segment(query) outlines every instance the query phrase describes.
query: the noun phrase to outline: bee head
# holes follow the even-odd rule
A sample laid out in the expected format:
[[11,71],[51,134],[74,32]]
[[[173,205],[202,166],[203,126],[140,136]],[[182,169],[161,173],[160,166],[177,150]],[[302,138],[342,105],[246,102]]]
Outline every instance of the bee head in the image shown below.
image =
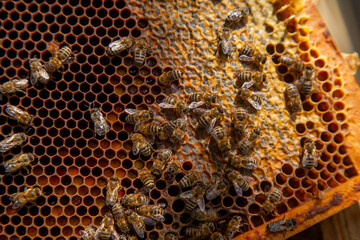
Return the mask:
[[295,226],[297,225],[295,224],[297,224],[295,219],[293,218],[291,218],[292,225]]

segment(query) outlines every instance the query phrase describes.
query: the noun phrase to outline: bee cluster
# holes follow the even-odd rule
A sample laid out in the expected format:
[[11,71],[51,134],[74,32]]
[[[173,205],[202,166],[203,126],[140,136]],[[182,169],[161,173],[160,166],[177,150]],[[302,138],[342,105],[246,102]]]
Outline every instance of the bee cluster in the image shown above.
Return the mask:
[[[293,122],[300,116],[314,89],[315,70],[310,64],[283,51],[273,56],[272,61],[255,45],[244,43],[237,49],[238,59],[232,59],[234,52],[232,40],[233,31],[244,27],[251,16],[250,8],[244,7],[230,11],[222,21],[218,35],[215,58],[229,63],[236,62],[243,67],[235,71],[232,81],[236,93],[229,108],[220,92],[206,90],[201,86],[196,86],[199,91],[187,92],[186,96],[181,95],[179,88],[187,89],[178,82],[191,78],[186,66],[167,68],[162,72],[154,63],[151,46],[152,37],[142,37],[135,31],[122,35],[121,39],[111,42],[110,35],[100,44],[104,54],[98,66],[113,70],[113,76],[109,77],[113,89],[116,94],[104,88],[106,94],[121,96],[102,101],[99,93],[97,100],[103,105],[95,106],[95,98],[86,97],[85,111],[80,105],[76,105],[90,117],[92,132],[86,124],[79,124],[74,128],[81,128],[83,132],[89,133],[84,148],[95,149],[91,157],[83,151],[69,153],[70,157],[63,154],[72,141],[64,140],[58,153],[61,158],[70,159],[76,167],[64,167],[75,177],[77,167],[81,167],[80,175],[87,176],[85,164],[77,159],[83,158],[105,168],[104,175],[96,173],[96,166],[91,174],[97,175],[91,195],[99,185],[104,187],[103,194],[97,193],[95,208],[102,207],[101,211],[88,211],[96,220],[69,223],[77,228],[73,232],[85,239],[136,239],[140,238],[155,239],[230,239],[239,234],[256,228],[266,221],[268,234],[293,230],[296,226],[298,218],[287,218],[271,221],[280,212],[279,208],[287,191],[280,186],[274,176],[273,185],[262,167],[259,149],[263,150],[264,120],[259,114],[268,102],[272,89],[268,86],[273,77],[268,75],[268,67],[278,63],[286,67],[296,79],[284,87],[285,106]],[[62,46],[54,42],[47,46],[52,55],[45,65],[37,56],[29,59],[30,79],[14,79],[0,85],[0,94],[10,96],[16,93],[24,93],[31,84],[37,88],[54,83],[56,73],[62,72],[66,63],[92,62],[94,58],[84,57],[89,47],[84,47],[83,54],[76,55],[75,49],[80,50],[78,46]],[[308,135],[302,137],[299,167],[302,171],[313,171],[318,166],[317,141]],[[12,174],[23,168],[29,173],[28,168],[42,153],[24,151],[1,164],[8,175]],[[43,195],[49,195],[48,191],[36,186],[26,188],[10,196],[14,209],[20,209],[28,203],[35,203]],[[130,75],[123,76],[121,62],[128,67],[135,83],[137,76],[147,71],[146,84],[155,77],[157,84],[142,92],[137,95],[132,89],[136,84],[127,84]],[[22,125],[32,127],[36,117],[12,103],[5,106],[5,112]],[[0,152],[4,153],[27,142],[29,135],[26,131],[14,134],[0,142]],[[209,156],[205,166],[195,166],[200,163],[181,157],[189,154]],[[87,90],[92,92],[101,80],[95,78],[98,68],[86,80],[95,83]],[[267,187],[259,183],[258,171],[263,171],[265,178],[270,181]],[[204,145],[204,152],[199,153],[197,148],[186,148],[191,140],[190,146]],[[136,96],[145,95],[146,105],[136,102]],[[112,165],[108,167],[101,158],[103,153]],[[86,202],[89,196],[83,200],[86,206],[94,204],[94,200]],[[226,202],[234,203],[235,196],[237,207],[229,207]],[[118,155],[110,153],[113,147],[118,149]],[[122,14],[130,16],[130,11],[126,8]],[[86,185],[92,186],[89,175]],[[70,67],[69,72],[76,71],[76,67]],[[109,108],[108,100],[116,106]],[[129,95],[134,100],[124,101]],[[116,138],[116,132],[124,133],[126,137],[119,134]],[[76,205],[75,196],[70,204]],[[204,170],[211,164],[211,171]],[[61,196],[61,203],[67,196]],[[250,212],[244,208],[250,205]],[[154,100],[153,95],[161,94]],[[135,165],[139,162],[143,164],[139,167]],[[113,102],[121,99],[122,103]],[[66,181],[61,177],[61,184]],[[56,181],[49,181],[54,186]],[[260,188],[264,193],[257,193]],[[287,182],[286,175],[282,181]],[[185,155],[180,151],[188,151]],[[119,112],[118,118],[113,117]],[[126,156],[135,161],[127,160]]]

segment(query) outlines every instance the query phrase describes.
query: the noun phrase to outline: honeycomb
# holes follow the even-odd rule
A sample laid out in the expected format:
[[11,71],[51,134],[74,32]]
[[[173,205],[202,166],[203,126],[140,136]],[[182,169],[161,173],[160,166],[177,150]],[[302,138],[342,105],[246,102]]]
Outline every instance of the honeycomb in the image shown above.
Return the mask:
[[[349,205],[360,198],[360,181],[355,156],[359,153],[355,146],[358,130],[353,127],[359,117],[356,95],[358,90],[348,67],[333,43],[311,0],[303,1],[248,0],[239,4],[227,0],[167,1],[112,1],[22,0],[24,1],[0,1],[0,19],[1,56],[0,83],[16,78],[29,78],[28,59],[36,55],[45,62],[51,57],[46,44],[55,40],[77,52],[76,61],[68,65],[63,74],[55,73],[55,80],[44,86],[40,84],[27,89],[26,95],[19,93],[1,100],[1,140],[12,133],[25,132],[30,137],[26,144],[1,156],[1,163],[22,152],[33,152],[37,157],[28,175],[23,169],[17,174],[1,175],[0,239],[77,239],[84,228],[91,225],[99,226],[103,217],[109,210],[105,205],[104,191],[108,179],[113,176],[120,177],[123,189],[120,196],[133,192],[143,186],[137,175],[143,169],[151,169],[153,156],[132,155],[130,136],[135,127],[125,122],[125,108],[148,109],[149,105],[159,110],[157,106],[172,90],[158,86],[157,79],[163,72],[178,67],[185,72],[181,80],[175,82],[182,98],[193,92],[206,90],[219,93],[223,105],[228,109],[221,125],[227,126],[236,93],[233,77],[236,69],[254,70],[238,61],[236,51],[246,43],[253,44],[259,52],[268,54],[268,60],[263,69],[270,79],[261,111],[251,113],[252,122],[262,124],[262,139],[255,152],[260,163],[249,189],[239,198],[231,186],[227,195],[220,196],[207,203],[207,207],[215,208],[222,217],[227,218],[232,215],[240,215],[248,225],[241,228],[241,237],[256,237],[260,239],[283,238],[282,234],[268,234],[265,229],[267,222],[284,217],[296,217],[299,226],[286,237],[306,228]],[[203,172],[203,182],[211,183],[213,173],[222,167],[221,157],[211,153],[210,137],[190,127],[184,143],[173,148],[175,158],[182,163],[182,170],[171,183],[162,177],[155,180],[155,188],[150,191],[151,203],[166,203],[165,221],[146,228],[146,239],[162,239],[167,232],[183,233],[184,228],[192,223],[190,214],[184,211],[185,205],[178,182],[189,170]],[[315,67],[315,89],[309,97],[302,96],[303,110],[293,122],[285,109],[284,92],[286,84],[295,82],[298,76],[284,65],[279,63],[279,57],[288,52]],[[238,26],[232,31],[234,52],[228,61],[223,61],[215,56],[217,34],[229,10],[244,5],[250,6],[251,14],[245,26]],[[151,44],[152,53],[147,56],[144,65],[135,67],[131,53],[123,52],[120,56],[110,57],[105,54],[105,48],[112,41],[125,36],[136,38],[146,37]],[[41,186],[43,194],[34,205],[28,205],[18,211],[12,209],[8,195],[24,190],[25,186]],[[111,128],[105,138],[95,137],[90,122],[89,107],[95,101],[106,115]],[[316,149],[319,156],[319,165],[310,171],[300,167],[299,153],[306,138],[316,139]],[[33,127],[26,128],[5,116],[4,108],[8,103],[22,108],[36,116]],[[264,216],[259,212],[270,188],[280,188],[283,196],[274,216]],[[190,117],[189,122],[193,124],[197,120]]]

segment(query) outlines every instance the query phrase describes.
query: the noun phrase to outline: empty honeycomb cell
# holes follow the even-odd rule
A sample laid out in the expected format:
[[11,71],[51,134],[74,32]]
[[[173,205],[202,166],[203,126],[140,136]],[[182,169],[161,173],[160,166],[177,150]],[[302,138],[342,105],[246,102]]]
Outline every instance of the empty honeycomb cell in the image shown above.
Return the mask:
[[331,188],[334,188],[338,186],[340,184],[338,183],[333,179],[332,178],[328,180],[327,183]]
[[322,119],[321,117],[322,121],[325,121],[323,122],[328,123],[332,121],[333,121],[334,117],[333,113],[331,112],[326,112],[322,115]]
[[292,195],[293,197],[294,191],[291,187],[285,187],[285,189],[284,187],[282,191],[283,193],[283,197],[288,198],[290,198]]
[[308,177],[304,178],[301,182],[301,186],[305,189],[306,189],[314,185],[314,182],[309,178]]
[[324,82],[321,86],[322,90],[325,92],[329,92],[331,91],[333,86],[331,82],[328,81]]
[[290,164],[284,164],[282,167],[282,172],[286,174],[287,175],[291,175],[293,171],[293,166]]
[[292,187],[294,189],[296,189],[300,187],[300,181],[296,178],[290,178],[288,182],[291,188]]
[[311,96],[311,98],[312,102],[316,103],[320,101],[321,101],[322,97],[323,97],[322,94],[318,93],[313,93]]
[[344,172],[345,177],[350,178],[358,175],[358,174],[355,168],[353,167],[349,167],[351,168],[347,168]]
[[296,126],[296,128],[295,128],[297,133],[300,135],[303,135],[306,131],[306,125],[302,123],[298,123]]
[[328,125],[328,131],[330,131],[332,133],[336,133],[339,129],[339,125],[335,122]]
[[321,140],[324,142],[329,142],[331,140],[332,136],[329,132],[325,131],[327,132],[322,132],[320,136]]
[[339,183],[341,184],[346,182],[347,180],[347,178],[342,175],[343,174],[337,173],[335,176],[335,180]]
[[343,98],[345,94],[344,90],[342,89],[336,89],[338,90],[334,90],[332,94],[333,99],[338,100]]
[[345,123],[341,125],[341,131],[346,132],[350,131],[349,130],[349,124],[347,123]]
[[278,66],[277,69],[280,74],[284,74],[288,72],[288,67],[285,65],[282,64]]
[[330,143],[327,147],[327,151],[331,154],[335,152],[336,152],[337,148],[336,144]]
[[326,169],[324,170],[320,173],[320,177],[324,180],[326,180],[331,176],[330,172]]
[[319,172],[318,172],[313,169],[312,169],[308,171],[308,175],[310,178],[315,180],[318,179],[319,175]]
[[350,166],[352,163],[352,161],[350,157],[349,156],[345,156],[343,159],[343,164],[346,166]]

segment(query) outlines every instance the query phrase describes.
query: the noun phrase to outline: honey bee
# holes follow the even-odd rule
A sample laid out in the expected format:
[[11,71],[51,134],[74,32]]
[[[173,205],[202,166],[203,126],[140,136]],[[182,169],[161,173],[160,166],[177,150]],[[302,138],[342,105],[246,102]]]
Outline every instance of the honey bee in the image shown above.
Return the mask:
[[120,184],[120,180],[116,177],[111,177],[107,184],[106,191],[106,205],[108,206],[112,206],[117,202],[118,198],[118,191],[119,191],[121,187]]
[[215,139],[217,148],[221,151],[220,152],[224,154],[225,153],[229,151],[231,147],[229,139],[225,132],[223,128],[219,126],[216,126],[211,133],[212,137]]
[[130,209],[128,209],[125,211],[125,215],[126,215],[129,222],[133,227],[135,231],[139,237],[144,238],[145,226],[145,222],[149,225],[155,225],[156,223],[155,221],[149,218],[140,216],[134,211]]
[[225,240],[225,237],[219,232],[216,232],[212,233],[212,234],[210,238],[210,240]]
[[244,88],[240,88],[238,92],[236,97],[241,100],[243,101],[247,101],[257,110],[261,110],[262,101],[261,97],[263,93],[261,92],[253,92],[247,89]]
[[154,182],[155,178],[151,173],[151,171],[146,169],[147,170],[144,170],[139,173],[139,177],[141,181],[142,181],[146,189],[149,190],[153,188],[154,188]]
[[240,135],[244,134],[249,118],[250,118],[248,113],[242,108],[236,108],[233,114],[233,119],[232,117],[233,123],[233,130],[235,133],[236,134]]
[[150,200],[149,197],[143,194],[139,193],[134,193],[132,194],[128,194],[124,196],[121,200],[121,203],[130,207],[137,207],[142,205],[149,204]]
[[92,226],[88,226],[90,227],[87,227],[83,230],[82,230],[79,232],[81,236],[81,239],[84,240],[95,240],[95,231],[96,229]]
[[51,73],[59,70],[60,68],[62,72],[64,69],[64,64],[73,62],[75,59],[71,50],[69,46],[66,46],[62,47],[59,51],[59,46],[58,46],[54,49],[55,51],[53,55],[46,64],[45,67],[46,70]]
[[110,128],[107,122],[105,117],[99,108],[91,108],[90,112],[91,118],[94,124],[95,134],[96,134],[101,137],[105,136],[106,133],[110,131]]
[[185,236],[188,237],[197,238],[197,239],[206,237],[210,235],[215,229],[215,228],[214,224],[210,222],[211,223],[205,223],[203,224],[199,227],[189,227],[185,229]]
[[291,67],[293,69],[297,72],[303,72],[305,68],[304,62],[299,59],[300,58],[295,58],[288,54],[287,54],[280,56],[279,62],[287,66],[287,67]]
[[211,104],[217,103],[218,99],[218,97],[216,94],[207,92],[197,92],[189,95],[189,101],[192,102],[188,105],[188,109],[192,109],[197,108],[205,104],[207,108],[211,106]]
[[267,60],[267,56],[259,53],[255,53],[255,50],[250,46],[246,44],[239,50],[239,60],[242,61],[249,62],[253,62],[257,64],[265,64]]
[[231,35],[231,30],[228,28],[223,28],[221,31],[221,32],[218,37],[219,41],[220,40],[217,48],[217,52],[221,55],[223,55],[227,57],[230,57],[232,52]]
[[245,156],[249,156],[253,151],[256,145],[256,143],[261,134],[260,129],[260,127],[257,127],[253,129],[249,136],[244,139],[237,144],[237,147],[240,151],[241,155]]
[[226,26],[231,27],[240,22],[248,17],[250,13],[250,9],[248,7],[244,7],[242,8],[238,8],[233,10],[229,12],[225,20],[225,22],[224,26]]
[[211,222],[215,221],[219,218],[219,214],[213,209],[208,209],[210,210],[203,211],[199,208],[192,211],[192,218],[198,221],[203,222]]
[[19,108],[9,104],[6,107],[5,111],[9,116],[10,118],[15,120],[20,123],[25,125],[29,125],[33,123],[32,122],[34,116]]
[[145,123],[141,124],[142,123],[135,125],[134,131],[137,132],[139,132],[145,136],[149,136],[149,137],[153,138],[162,131],[162,127],[155,123]]
[[311,92],[313,83],[313,73],[314,71],[312,66],[309,65],[305,67],[305,70],[302,78],[300,84],[299,88],[303,94],[307,95]]
[[2,97],[2,95],[8,95],[12,94],[16,92],[21,92],[25,94],[27,93],[24,91],[28,86],[29,88],[29,81],[26,79],[12,79],[14,80],[9,80],[9,81],[4,83],[1,85],[0,86],[0,93],[1,93],[0,97]]
[[231,239],[233,238],[235,233],[240,231],[241,233],[240,227],[244,226],[246,224],[242,223],[242,218],[239,216],[234,216],[229,222],[227,226],[227,228],[225,232],[226,234],[227,239]]
[[26,187],[24,190],[24,192],[16,193],[15,193],[10,196],[10,199],[13,203],[14,201],[12,208],[15,209],[20,209],[26,205],[28,203],[33,203],[37,198],[41,196],[41,191],[39,187],[31,188]]
[[134,58],[135,64],[139,66],[143,64],[145,60],[146,54],[149,49],[148,50],[148,45],[147,41],[143,38],[136,40],[134,46]]
[[310,169],[318,166],[318,162],[316,158],[316,150],[314,142],[310,139],[306,139],[304,144],[303,151],[302,164],[304,168]]
[[247,170],[252,170],[256,168],[257,166],[257,160],[254,158],[250,156],[240,157],[241,156],[230,155],[228,159],[227,164],[233,168],[238,170],[242,168],[249,169]]
[[1,164],[4,166],[6,174],[7,173],[12,173],[17,171],[22,168],[24,168],[28,171],[26,172],[29,173],[29,171],[26,167],[30,165],[30,163],[34,161],[35,160],[35,156],[31,153],[26,153],[24,154],[19,154],[15,156],[10,160]]
[[181,194],[180,193],[180,198],[184,198],[187,199],[185,206],[185,209],[189,211],[190,212],[196,208],[198,206],[203,211],[205,211],[205,204],[204,195],[206,191],[204,186],[202,184],[198,184],[191,190],[186,191]]
[[119,237],[114,227],[114,220],[111,214],[109,213],[107,213],[103,219],[99,227],[95,233],[95,239],[107,240],[110,239],[118,239]]
[[49,74],[44,67],[44,66],[39,59],[35,57],[36,58],[32,58],[29,60],[30,70],[31,70],[30,81],[32,85],[35,85],[38,81],[44,84],[47,84],[50,80],[50,76]]
[[117,55],[121,53],[122,51],[127,50],[128,50],[133,46],[134,42],[132,38],[128,37],[125,37],[123,38],[110,43],[108,47],[106,49],[106,53],[111,56]]
[[178,173],[181,167],[180,163],[178,161],[174,160],[175,161],[171,161],[168,166],[166,173],[164,174],[165,178],[169,180],[173,179],[174,175]]
[[179,239],[176,233],[170,232],[169,232],[165,234],[165,240],[178,240]]
[[229,183],[225,178],[220,178],[216,180],[215,184],[212,185],[207,188],[206,193],[206,199],[208,199],[210,201],[223,194],[227,191]]
[[112,208],[112,212],[114,216],[115,222],[116,224],[123,233],[128,233],[130,230],[130,226],[127,220],[125,213],[125,211],[121,204],[117,203],[115,203]]
[[152,147],[150,143],[144,137],[144,136],[139,133],[134,133],[131,135],[131,139],[133,143],[132,151],[134,155],[136,155],[140,152],[142,155],[146,156],[150,156],[151,154]]
[[6,138],[0,142],[0,152],[2,153],[6,152],[15,147],[18,146],[22,145],[27,139],[27,136],[23,133],[16,133],[18,134],[14,134],[7,138]]
[[260,72],[242,71],[236,71],[235,75],[237,79],[235,83],[235,87],[240,88],[248,89],[249,88],[252,86],[255,86],[260,89],[266,86],[267,86],[267,81],[266,74]]
[[199,108],[195,108],[193,111],[196,113],[202,113],[202,114],[199,119],[198,126],[202,128],[206,128],[207,133],[211,133],[216,123],[217,119],[219,119],[224,114],[224,110],[220,107],[219,107],[208,110],[210,109]]
[[166,163],[169,161],[172,155],[172,153],[171,149],[162,149],[158,154],[154,162],[153,163],[152,173],[155,175],[161,175],[165,168]]
[[137,213],[142,216],[152,218],[156,220],[157,221],[165,221],[164,215],[165,213],[164,209],[166,205],[162,204],[158,206],[154,205],[143,205],[137,208],[136,209]]
[[177,97],[167,96],[166,96],[163,101],[158,105],[163,109],[174,109],[177,114],[182,114],[186,113],[187,107],[186,103],[178,98]]
[[228,180],[233,183],[234,188],[238,196],[240,197],[243,195],[243,191],[247,191],[249,188],[249,184],[245,178],[238,172],[232,169],[226,169],[225,174]]
[[[296,226],[297,224],[295,219],[293,218],[287,218],[285,219],[284,219],[273,221],[268,224],[267,223],[267,228],[268,228],[270,232],[274,232],[289,231],[293,230]],[[285,215],[284,216],[285,218]]]
[[158,138],[161,140],[165,140],[170,137],[170,141],[174,143],[181,143],[186,135],[187,127],[186,122],[187,118],[185,115],[181,118],[179,118],[175,120],[166,122],[162,126],[162,131],[158,133]]
[[125,112],[129,114],[125,119],[126,122],[132,124],[142,124],[147,122],[153,120],[156,114],[153,108],[150,107],[149,110],[142,110],[130,109],[132,108],[125,109]]
[[187,174],[180,180],[179,185],[182,189],[183,188],[189,187],[196,183],[196,182],[200,180],[200,177],[198,172],[192,171]]
[[291,110],[293,112],[291,116],[292,118],[298,111],[299,113],[302,109],[301,105],[301,101],[299,92],[297,88],[294,84],[287,84],[286,89],[286,93],[288,98],[287,105]]
[[265,202],[264,203],[261,210],[263,214],[267,215],[273,212],[277,204],[281,200],[282,194],[280,190],[275,188],[269,195]]
[[175,69],[165,72],[159,77],[158,81],[160,85],[167,86],[172,82],[177,80],[181,78],[182,77],[184,73],[180,70],[178,69]]

